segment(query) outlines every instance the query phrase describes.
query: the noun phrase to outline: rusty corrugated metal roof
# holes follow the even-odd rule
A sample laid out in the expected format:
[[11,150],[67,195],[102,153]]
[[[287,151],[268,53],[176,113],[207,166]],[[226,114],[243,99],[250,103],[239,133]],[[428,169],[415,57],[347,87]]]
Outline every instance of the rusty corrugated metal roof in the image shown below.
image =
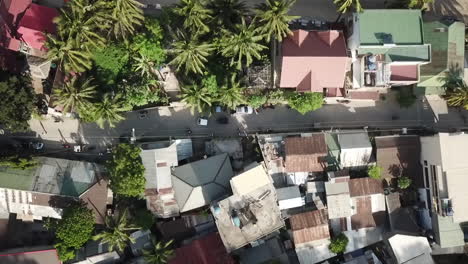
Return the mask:
[[289,137],[285,138],[285,154],[286,158],[285,163],[285,167],[287,172],[315,172],[323,170],[324,162],[327,155],[327,148],[324,134],[320,133],[321,134],[313,134],[309,137]]
[[364,196],[373,194],[382,193],[383,195],[383,189],[382,182],[379,180],[374,179],[366,177],[367,178],[361,178],[353,179],[349,180],[349,185],[350,195],[351,197]]
[[325,209],[317,210],[294,215],[289,219],[293,233],[293,237],[295,245],[313,241],[328,238],[330,237],[328,222],[328,215]]

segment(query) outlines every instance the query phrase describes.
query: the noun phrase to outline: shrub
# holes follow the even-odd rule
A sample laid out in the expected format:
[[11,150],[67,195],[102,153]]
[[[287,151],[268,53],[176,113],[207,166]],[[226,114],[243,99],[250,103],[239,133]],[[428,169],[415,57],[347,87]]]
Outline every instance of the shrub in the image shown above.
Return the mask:
[[293,92],[288,96],[287,100],[290,107],[296,110],[303,115],[311,111],[313,111],[322,107],[323,101],[323,95],[320,93],[314,93],[316,92],[308,93],[303,93]]
[[346,249],[347,245],[349,241],[345,234],[341,233],[341,234],[331,240],[331,242],[329,246],[329,250],[334,253],[337,254],[343,253]]
[[398,187],[401,189],[405,189],[409,187],[411,185],[412,181],[412,180],[407,177],[403,176],[404,177],[399,177],[398,180]]
[[248,97],[247,102],[252,108],[257,109],[264,105],[267,101],[267,97],[264,95],[259,94],[255,95],[252,95]]
[[370,166],[367,171],[369,177],[375,179],[381,179],[382,168],[378,166],[374,165],[372,166]]

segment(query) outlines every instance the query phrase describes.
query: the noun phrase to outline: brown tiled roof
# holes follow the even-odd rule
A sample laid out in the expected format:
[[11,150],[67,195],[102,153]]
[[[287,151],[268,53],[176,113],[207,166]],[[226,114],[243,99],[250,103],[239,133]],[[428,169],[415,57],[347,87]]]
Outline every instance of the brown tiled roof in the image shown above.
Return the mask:
[[86,203],[88,208],[94,211],[95,219],[96,223],[100,224],[104,224],[104,219],[106,215],[107,205],[107,199],[108,187],[107,181],[102,179],[92,186],[85,192],[79,198]]
[[361,197],[356,199],[356,214],[351,217],[351,225],[353,230],[357,230],[363,228],[376,227],[382,225],[385,220],[386,211],[383,211],[372,213],[372,208],[371,197]]
[[321,134],[314,134],[310,137],[287,137],[285,140],[285,154],[286,158],[285,162],[286,172],[315,172],[323,170],[324,163],[324,159],[327,155],[327,148],[324,134],[320,133]]
[[374,179],[367,177],[365,178],[361,178],[353,179],[349,180],[349,184],[350,196],[353,197],[360,196],[364,196],[373,194],[382,193],[383,195],[383,191],[382,182],[379,180]]
[[418,136],[392,136],[388,137],[376,137],[375,140],[377,152],[376,151],[377,165],[382,167],[382,176],[386,178],[392,178],[400,176],[406,176],[412,179],[414,184],[418,187],[423,187],[422,169],[420,163],[420,142]]
[[293,233],[293,237],[295,245],[313,241],[328,238],[330,237],[328,222],[327,211],[324,209],[322,209],[294,215],[289,219]]

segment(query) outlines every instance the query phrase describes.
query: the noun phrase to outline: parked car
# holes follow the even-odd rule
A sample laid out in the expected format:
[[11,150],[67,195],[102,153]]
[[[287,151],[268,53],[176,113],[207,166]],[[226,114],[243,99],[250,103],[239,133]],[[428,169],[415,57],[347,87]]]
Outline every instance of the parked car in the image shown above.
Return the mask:
[[208,124],[208,119],[205,117],[199,117],[197,121],[197,124],[201,126],[207,126]]
[[236,108],[236,114],[253,114],[254,112],[253,108],[250,106],[240,106]]

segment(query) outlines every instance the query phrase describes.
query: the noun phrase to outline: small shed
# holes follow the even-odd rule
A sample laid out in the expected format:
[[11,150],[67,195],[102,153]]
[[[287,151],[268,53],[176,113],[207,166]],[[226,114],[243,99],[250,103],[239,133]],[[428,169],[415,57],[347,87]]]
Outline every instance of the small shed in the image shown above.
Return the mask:
[[340,147],[340,166],[343,168],[353,168],[366,166],[370,163],[372,152],[372,146],[368,135],[366,131],[356,131],[352,132],[349,132],[338,134],[338,140]]
[[306,203],[303,197],[301,197],[301,194],[299,190],[299,186],[289,186],[291,187],[287,187],[281,188],[276,190],[277,194],[278,202],[280,210],[283,210],[302,206]]

